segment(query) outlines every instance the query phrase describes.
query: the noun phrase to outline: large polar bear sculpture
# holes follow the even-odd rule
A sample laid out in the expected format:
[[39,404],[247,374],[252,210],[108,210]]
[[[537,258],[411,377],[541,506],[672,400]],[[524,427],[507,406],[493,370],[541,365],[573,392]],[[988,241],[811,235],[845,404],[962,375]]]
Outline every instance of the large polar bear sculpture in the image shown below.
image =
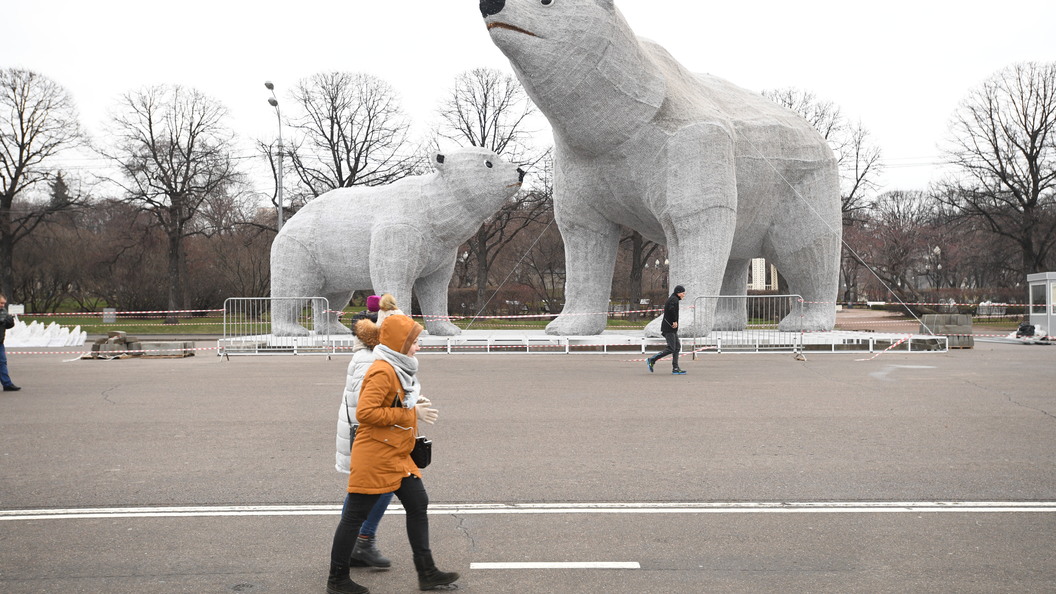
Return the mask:
[[[282,227],[271,247],[272,334],[278,336],[302,336],[309,332],[297,323],[296,314],[304,304],[289,297],[326,297],[332,309],[342,309],[356,290],[373,289],[376,294],[390,293],[409,312],[413,287],[423,313],[427,331],[434,335],[455,335],[461,331],[447,320],[447,289],[453,273],[458,247],[520,189],[525,172],[483,148],[466,148],[435,156],[434,174],[405,178],[386,186],[337,188],[311,201]],[[336,334],[350,331],[338,321],[336,312],[315,313],[316,330]]]
[[[548,325],[547,333],[560,335],[599,334],[603,329],[621,224],[669,247],[670,285],[683,284],[688,294],[681,304],[680,333],[687,336],[706,335],[710,329],[740,329],[747,323],[743,299],[738,310],[691,312],[695,296],[745,295],[750,258],[762,256],[778,265],[792,292],[804,297],[803,316],[781,321],[782,329],[830,330],[834,326],[841,240],[841,210],[838,175],[834,155],[824,139],[801,117],[761,96],[713,76],[690,73],[659,45],[637,38],[611,0],[482,0],[479,5],[493,42],[509,59],[524,88],[553,126],[556,146],[554,213],[566,247],[566,303],[562,314]],[[645,332],[658,335],[659,320],[652,321]]]

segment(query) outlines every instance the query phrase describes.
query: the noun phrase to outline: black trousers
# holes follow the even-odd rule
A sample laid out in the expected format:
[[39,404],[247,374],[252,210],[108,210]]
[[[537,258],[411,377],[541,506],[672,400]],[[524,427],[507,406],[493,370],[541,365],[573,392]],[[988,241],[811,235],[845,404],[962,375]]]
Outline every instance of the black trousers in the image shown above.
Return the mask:
[[[406,526],[409,542],[414,556],[431,555],[427,512],[428,504],[428,495],[421,480],[412,475],[404,478],[399,489],[394,492],[406,511]],[[347,567],[361,526],[367,517],[380,495],[348,493],[340,521],[335,532],[331,554],[331,564],[340,567]]]
[[659,359],[668,355],[672,355],[673,369],[679,369],[678,360],[681,349],[681,344],[677,332],[663,333],[667,345],[666,349],[657,354],[652,358],[654,363],[659,360]]

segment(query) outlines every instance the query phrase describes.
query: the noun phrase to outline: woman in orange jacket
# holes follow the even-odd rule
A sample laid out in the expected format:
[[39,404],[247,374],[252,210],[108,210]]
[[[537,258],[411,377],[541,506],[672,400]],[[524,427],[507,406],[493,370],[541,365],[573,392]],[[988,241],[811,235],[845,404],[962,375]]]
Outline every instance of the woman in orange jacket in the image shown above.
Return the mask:
[[421,471],[409,457],[416,438],[418,420],[434,423],[438,413],[429,400],[421,396],[417,377],[418,361],[414,356],[419,347],[418,336],[424,328],[406,316],[397,314],[385,318],[380,329],[380,344],[374,348],[376,359],[364,377],[356,411],[359,426],[351,452],[351,467],[345,504],[334,536],[327,590],[328,594],[369,594],[369,590],[349,578],[350,557],[361,525],[380,496],[386,493],[394,493],[405,509],[408,538],[414,558],[420,590],[430,590],[453,583],[459,579],[459,573],[439,571],[435,566],[429,546],[428,519],[428,496],[421,479]]

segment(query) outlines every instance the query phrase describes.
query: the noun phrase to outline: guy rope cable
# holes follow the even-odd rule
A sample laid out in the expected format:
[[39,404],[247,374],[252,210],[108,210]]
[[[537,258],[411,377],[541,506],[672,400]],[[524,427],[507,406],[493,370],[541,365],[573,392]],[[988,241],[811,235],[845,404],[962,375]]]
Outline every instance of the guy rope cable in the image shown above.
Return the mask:
[[522,255],[515,265],[511,269],[511,270],[491,295],[485,302],[471,320],[465,329],[468,330],[473,324],[493,298],[494,298],[509,279],[524,259],[538,243],[543,235],[550,227],[553,223],[555,219],[552,218],[550,222],[546,225],[533,242]]

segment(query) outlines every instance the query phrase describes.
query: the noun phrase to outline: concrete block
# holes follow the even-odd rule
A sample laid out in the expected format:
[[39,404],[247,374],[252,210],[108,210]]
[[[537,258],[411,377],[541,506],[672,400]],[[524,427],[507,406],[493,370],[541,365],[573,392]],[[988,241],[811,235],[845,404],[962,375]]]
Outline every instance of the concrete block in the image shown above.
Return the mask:
[[953,348],[974,348],[974,341],[971,316],[964,314],[926,314],[921,319],[920,333],[925,333],[929,330],[937,335],[944,335],[948,337],[948,347]]
[[100,356],[119,356],[127,354],[128,346],[122,343],[108,343],[100,345],[97,354]]
[[158,342],[145,341],[141,343],[141,348],[146,351],[142,356],[151,357],[187,357],[195,355],[192,350],[194,346],[194,341],[172,341]]

